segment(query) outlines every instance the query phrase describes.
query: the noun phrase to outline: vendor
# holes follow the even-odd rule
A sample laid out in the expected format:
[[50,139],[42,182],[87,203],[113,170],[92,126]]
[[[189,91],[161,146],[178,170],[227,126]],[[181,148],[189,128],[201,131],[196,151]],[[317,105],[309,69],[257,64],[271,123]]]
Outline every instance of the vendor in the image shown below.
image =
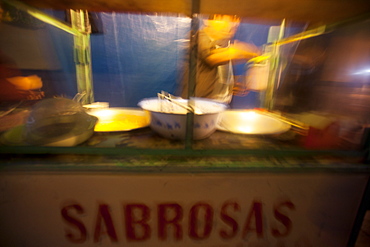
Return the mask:
[[[221,102],[228,103],[231,101],[234,83],[232,63],[245,62],[254,57],[260,55],[259,49],[255,46],[251,44],[241,42],[236,40],[231,41],[240,23],[240,19],[234,16],[224,15],[214,15],[209,19],[204,21],[204,27],[196,34],[197,50],[197,71],[195,87],[195,97],[201,97],[213,99]],[[185,75],[185,80],[183,84],[181,96],[186,99],[188,95],[187,75]]]

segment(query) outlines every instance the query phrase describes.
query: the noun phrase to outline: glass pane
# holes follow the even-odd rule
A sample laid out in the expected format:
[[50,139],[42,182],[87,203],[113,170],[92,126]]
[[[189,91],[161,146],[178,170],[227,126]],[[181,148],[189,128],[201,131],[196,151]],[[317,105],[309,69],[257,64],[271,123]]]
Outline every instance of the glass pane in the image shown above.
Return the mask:
[[309,126],[309,130],[301,139],[303,147],[318,149],[339,149],[350,150],[363,148],[369,122],[369,77],[370,59],[369,55],[370,49],[370,40],[369,21],[363,21],[320,36],[281,46],[281,61],[279,78],[276,82],[276,92],[273,109]]
[[55,97],[66,97],[73,98],[77,92],[76,87],[76,76],[73,49],[73,39],[72,35],[50,25],[40,21],[23,11],[9,5],[4,4],[0,26],[0,39],[1,71],[0,75],[1,85],[0,96],[1,118],[0,131],[5,131],[17,126],[24,124],[30,112],[30,108],[40,100]]
[[[190,142],[190,151],[206,150],[215,153],[221,150],[227,155],[239,150],[261,152],[299,150],[363,150],[368,125],[369,43],[368,21],[322,35],[288,43],[276,44],[275,41],[300,33],[306,29],[306,23],[258,22],[234,17],[235,26],[223,26],[210,24],[214,17],[199,15],[193,18],[161,14],[91,13],[87,16],[93,32],[88,37],[91,44],[91,54],[77,51],[74,38],[75,30],[69,30],[69,15],[62,11],[45,11],[68,27],[63,30],[38,20],[15,7],[4,5],[0,33],[0,42],[3,88],[0,99],[2,116],[1,120],[2,144],[19,146],[32,144],[24,141],[21,126],[25,124],[33,106],[40,101],[57,97],[78,100],[81,95],[77,87],[79,82],[76,67],[81,61],[79,55],[91,66],[95,102],[82,110],[99,119],[90,116],[88,120],[98,128],[91,129],[83,141],[68,143],[68,146],[79,146],[83,152],[92,153],[96,149],[138,150],[178,150],[189,149],[189,139],[184,130],[190,126],[194,131],[194,141]],[[157,93],[169,93],[177,102],[166,102],[158,107],[181,108],[183,120],[173,120],[174,114],[158,114],[149,116],[139,103],[148,98],[158,99]],[[228,109],[208,121],[198,120],[215,105],[203,107],[193,99],[189,101],[195,111],[194,122],[185,115],[186,102],[176,97],[186,98],[190,96],[199,97],[206,102],[222,102]],[[209,61],[210,55],[223,49],[237,53],[236,45],[256,49],[255,55],[240,59],[208,65],[201,59]],[[226,38],[209,37],[209,26],[222,30],[228,27],[232,34]],[[211,130],[208,135],[197,138],[198,131]],[[194,87],[193,93],[186,88],[189,84]],[[182,138],[177,137],[177,131],[182,131]]]

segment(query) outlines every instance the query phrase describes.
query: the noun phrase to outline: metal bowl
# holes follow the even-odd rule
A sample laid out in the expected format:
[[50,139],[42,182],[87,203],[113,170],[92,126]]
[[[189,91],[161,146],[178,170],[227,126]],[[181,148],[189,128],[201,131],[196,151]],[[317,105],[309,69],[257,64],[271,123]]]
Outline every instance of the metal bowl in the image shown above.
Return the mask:
[[85,141],[92,136],[94,131],[94,127],[98,119],[95,117],[82,112],[71,115],[60,115],[53,117],[44,118],[34,122],[28,120],[25,126],[25,132],[24,136],[26,142],[32,145],[53,146],[74,146],[79,144]]
[[77,145],[87,140],[93,134],[95,125],[98,119],[94,116],[88,115],[79,103],[66,98],[48,98],[40,101],[33,105],[30,113],[24,126],[24,140],[27,144],[42,146],[72,146]]
[[238,134],[252,134],[256,135],[269,134],[280,134],[289,130],[291,126],[289,124],[282,121],[278,119],[253,110],[226,110],[221,115],[221,119],[217,127],[218,130],[225,131]]

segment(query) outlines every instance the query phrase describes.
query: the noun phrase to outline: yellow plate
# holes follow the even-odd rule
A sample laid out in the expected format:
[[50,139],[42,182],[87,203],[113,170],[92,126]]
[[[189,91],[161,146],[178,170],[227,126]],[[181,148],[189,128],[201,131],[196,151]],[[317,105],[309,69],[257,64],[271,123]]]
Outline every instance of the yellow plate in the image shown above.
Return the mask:
[[146,111],[134,108],[118,108],[112,107],[114,108],[109,108],[93,110],[87,112],[91,115],[98,117],[99,120],[95,127],[94,131],[99,132],[107,132],[128,131],[146,127],[149,126],[150,120],[150,114]]

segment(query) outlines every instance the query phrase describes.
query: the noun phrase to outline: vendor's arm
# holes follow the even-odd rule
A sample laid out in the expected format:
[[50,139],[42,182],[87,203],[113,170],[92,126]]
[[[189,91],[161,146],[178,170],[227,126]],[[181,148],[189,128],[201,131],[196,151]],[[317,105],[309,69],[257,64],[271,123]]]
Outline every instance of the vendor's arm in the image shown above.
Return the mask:
[[231,61],[238,62],[245,62],[252,58],[260,55],[261,53],[259,49],[255,46],[251,44],[235,41],[235,43],[226,48],[220,48],[212,50],[212,52],[205,59],[208,64],[212,66],[216,66],[222,64],[224,64],[231,60]]

